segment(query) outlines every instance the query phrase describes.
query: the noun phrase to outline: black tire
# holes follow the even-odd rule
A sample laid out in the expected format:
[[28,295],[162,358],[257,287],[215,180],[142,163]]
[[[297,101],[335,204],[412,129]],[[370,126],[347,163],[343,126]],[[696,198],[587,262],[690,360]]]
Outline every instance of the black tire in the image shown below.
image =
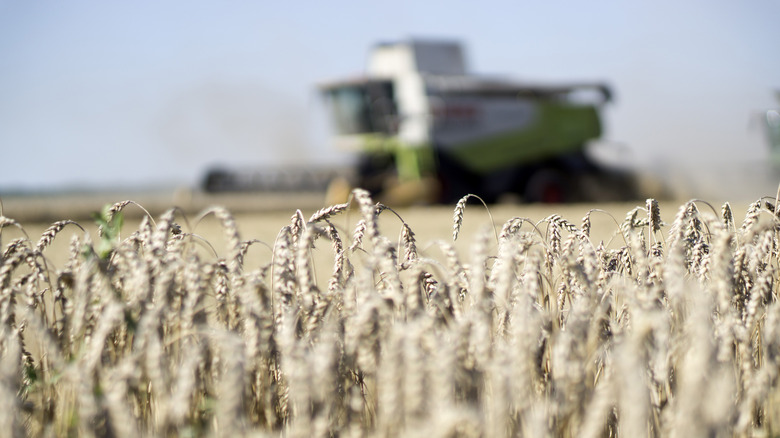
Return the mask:
[[439,202],[443,204],[454,204],[467,194],[474,194],[478,195],[484,199],[484,193],[482,193],[482,182],[480,178],[462,167],[459,163],[440,152],[437,155],[438,178],[440,186],[440,191]]
[[359,157],[357,165],[357,187],[364,189],[370,192],[373,197],[384,191],[386,182],[396,176],[397,172],[394,159],[390,154],[366,154]]
[[531,203],[540,203],[555,204],[568,202],[572,196],[571,189],[565,176],[560,171],[553,169],[542,169],[535,172],[529,179],[526,184],[523,192],[525,201]]

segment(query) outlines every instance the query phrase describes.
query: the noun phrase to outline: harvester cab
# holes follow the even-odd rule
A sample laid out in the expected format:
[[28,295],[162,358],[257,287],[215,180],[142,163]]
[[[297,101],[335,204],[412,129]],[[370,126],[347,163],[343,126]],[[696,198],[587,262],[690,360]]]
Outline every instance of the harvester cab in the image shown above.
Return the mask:
[[[458,42],[409,40],[395,43],[377,44],[370,53],[365,76],[320,85],[331,116],[337,147],[354,151],[359,155],[356,178],[352,183],[399,203],[417,200],[451,202],[468,193],[475,193],[487,200],[495,200],[503,194],[514,193],[531,202],[558,202],[590,198],[604,187],[588,190],[601,180],[617,177],[618,172],[607,172],[585,154],[586,142],[598,139],[602,132],[599,111],[611,98],[610,89],[603,84],[536,85],[468,74],[463,47]],[[623,191],[629,188],[623,180]]]

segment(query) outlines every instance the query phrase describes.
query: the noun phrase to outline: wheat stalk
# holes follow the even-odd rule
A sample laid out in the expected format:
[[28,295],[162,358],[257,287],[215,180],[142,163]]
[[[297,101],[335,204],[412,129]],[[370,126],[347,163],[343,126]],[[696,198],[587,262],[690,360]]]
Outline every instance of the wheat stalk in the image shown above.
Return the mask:
[[[174,219],[188,221],[182,210],[170,209],[155,219],[147,216],[103,257],[93,251],[89,227],[65,220],[52,223],[35,245],[26,236],[8,241],[0,265],[0,426],[17,435],[161,436],[170,434],[280,436],[525,436],[608,436],[771,435],[780,425],[775,405],[780,393],[780,305],[776,299],[780,261],[775,203],[764,198],[751,204],[740,228],[728,202],[718,211],[699,199],[682,204],[666,233],[658,201],[649,199],[614,222],[614,241],[597,240],[605,229],[593,227],[599,209],[588,210],[578,226],[555,213],[536,223],[519,216],[506,220],[498,234],[493,222],[474,235],[465,255],[454,245],[461,233],[467,196],[458,201],[453,218],[453,241],[429,244],[394,209],[374,202],[366,191],[352,192],[361,216],[348,240],[342,240],[341,214],[350,204],[339,204],[316,211],[307,222],[297,209],[271,246],[268,263],[247,267],[243,258],[258,239],[241,240],[238,223],[228,210],[216,206],[204,213],[216,217],[226,249],[178,226]],[[320,281],[315,275],[314,243],[319,236],[331,240],[332,273]],[[54,267],[53,240],[70,224],[83,230],[73,234],[62,265]],[[400,220],[399,239],[388,239],[379,231],[377,215],[389,211]],[[114,216],[131,203],[124,200],[108,208]],[[5,218],[2,227],[21,227],[21,223]]]

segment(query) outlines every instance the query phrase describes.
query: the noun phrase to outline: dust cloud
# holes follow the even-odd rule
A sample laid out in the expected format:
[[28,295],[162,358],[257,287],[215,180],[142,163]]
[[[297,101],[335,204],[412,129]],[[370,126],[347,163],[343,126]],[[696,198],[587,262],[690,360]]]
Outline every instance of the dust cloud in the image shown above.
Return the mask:
[[254,83],[231,83],[212,81],[184,89],[172,96],[163,107],[157,120],[157,130],[164,146],[180,160],[177,166],[202,169],[215,164],[234,166],[305,164],[310,155],[307,136],[308,117],[306,110],[297,100]]

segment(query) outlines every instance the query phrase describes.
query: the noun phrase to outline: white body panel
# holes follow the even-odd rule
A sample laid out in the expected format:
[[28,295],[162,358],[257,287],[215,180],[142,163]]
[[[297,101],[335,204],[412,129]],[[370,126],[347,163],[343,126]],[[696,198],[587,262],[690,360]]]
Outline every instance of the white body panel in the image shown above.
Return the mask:
[[369,76],[373,78],[383,78],[393,80],[400,123],[398,134],[399,140],[411,146],[430,144],[432,123],[431,110],[425,76],[434,75],[465,75],[466,69],[462,48],[457,42],[412,41],[407,43],[377,45],[370,54],[367,70]]

